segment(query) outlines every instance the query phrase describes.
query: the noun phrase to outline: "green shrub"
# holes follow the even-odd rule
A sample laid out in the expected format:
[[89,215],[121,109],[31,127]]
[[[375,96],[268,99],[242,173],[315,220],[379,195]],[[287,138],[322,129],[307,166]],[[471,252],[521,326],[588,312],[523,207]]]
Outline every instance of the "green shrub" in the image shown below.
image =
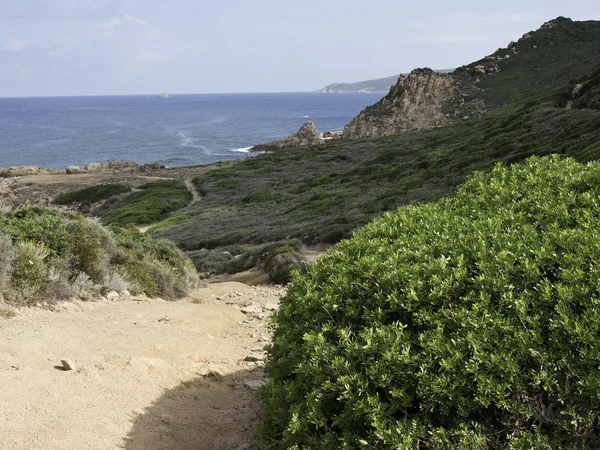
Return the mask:
[[14,286],[28,296],[33,296],[38,293],[45,278],[45,267],[44,260],[50,253],[42,244],[38,244],[30,241],[19,241],[16,246],[16,256],[13,262],[12,282]]
[[12,273],[12,265],[15,255],[15,250],[13,246],[12,240],[9,235],[4,233],[0,233],[0,286],[7,284],[11,277]]
[[273,343],[269,351],[268,381],[261,393],[265,403],[265,418],[258,435],[267,448],[397,448],[401,449],[562,448],[581,449],[600,448],[600,238],[600,163],[582,165],[566,158],[531,158],[525,165],[494,168],[490,174],[475,173],[453,198],[401,209],[367,225],[350,240],[341,242],[333,254],[316,262],[292,284],[275,317]]
[[131,187],[119,184],[101,184],[74,191],[61,194],[54,199],[52,203],[59,205],[69,205],[75,203],[80,203],[91,204],[123,193],[130,192]]
[[25,304],[74,297],[90,299],[111,290],[127,290],[152,296],[161,296],[165,298],[179,298],[197,283],[198,276],[190,260],[177,249],[172,243],[153,239],[137,231],[125,230],[115,227],[109,230],[97,222],[73,213],[66,213],[46,208],[34,207],[0,214],[0,294],[13,303]]

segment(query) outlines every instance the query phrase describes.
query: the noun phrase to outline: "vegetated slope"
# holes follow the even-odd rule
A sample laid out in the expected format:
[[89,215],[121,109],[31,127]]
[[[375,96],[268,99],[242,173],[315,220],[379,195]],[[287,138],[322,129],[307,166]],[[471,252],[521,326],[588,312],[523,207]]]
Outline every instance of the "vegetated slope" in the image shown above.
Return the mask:
[[600,21],[574,22],[564,17],[545,23],[538,31],[528,33],[516,42],[511,42],[507,48],[498,50],[493,54],[471,64],[459,68],[447,75],[435,74],[428,70],[418,69],[407,76],[402,76],[385,97],[375,104],[366,108],[345,127],[344,134],[347,138],[379,137],[395,133],[432,128],[438,126],[481,117],[487,112],[509,104],[528,101],[542,101],[555,92],[568,88],[572,79],[583,75],[586,69],[600,65]]
[[0,213],[0,298],[18,304],[26,304],[74,297],[88,299],[112,290],[119,291],[126,290],[137,293],[166,298],[182,297],[198,280],[198,276],[190,260],[170,242],[163,240],[155,240],[136,231],[130,231],[114,227],[109,229],[77,213],[68,213],[41,207],[29,207],[6,213]]
[[[227,168],[210,171],[194,180],[204,199],[184,214],[172,217],[153,235],[171,239],[182,249],[191,250],[243,243],[259,243],[298,237],[304,243],[335,242],[350,236],[353,231],[385,211],[392,210],[404,204],[433,200],[451,193],[473,170],[488,170],[497,161],[508,163],[519,162],[530,156],[557,153],[571,156],[582,162],[600,158],[600,110],[589,108],[567,107],[566,97],[556,94],[554,100],[537,104],[519,104],[497,110],[476,121],[455,124],[423,132],[389,136],[373,140],[334,141],[309,149],[291,150],[241,161]],[[600,100],[597,94],[599,84],[597,74],[581,95],[587,98],[586,105],[592,106]]]
[[304,448],[501,449],[564,448],[581,449],[600,448],[600,372],[598,368],[600,321],[600,163],[584,164],[556,156],[530,159],[528,164],[496,167],[490,174],[475,173],[454,198],[403,208],[372,222],[296,278],[275,317],[273,341],[268,365],[269,381],[261,393],[266,405],[261,435],[265,448]]

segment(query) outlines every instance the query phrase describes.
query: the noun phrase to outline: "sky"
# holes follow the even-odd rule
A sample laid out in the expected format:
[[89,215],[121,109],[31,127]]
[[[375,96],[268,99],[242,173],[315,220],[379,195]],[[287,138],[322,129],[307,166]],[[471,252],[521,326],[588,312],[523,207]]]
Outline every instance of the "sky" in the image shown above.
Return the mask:
[[335,82],[353,82],[399,74],[421,66],[439,69],[453,68],[478,60],[559,15],[576,20],[600,20],[600,0],[504,0],[500,2],[430,0],[426,1],[384,0],[299,0],[0,0],[0,97],[38,96],[208,93],[312,91]]

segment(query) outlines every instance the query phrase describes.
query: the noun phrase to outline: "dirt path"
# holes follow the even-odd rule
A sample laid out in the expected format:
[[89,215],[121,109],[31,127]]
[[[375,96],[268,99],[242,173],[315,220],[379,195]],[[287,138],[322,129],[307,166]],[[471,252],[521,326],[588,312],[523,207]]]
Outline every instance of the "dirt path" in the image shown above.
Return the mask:
[[[251,434],[261,412],[253,390],[261,383],[263,375],[261,350],[268,339],[265,319],[276,306],[283,289],[275,287],[251,287],[238,283],[220,283],[199,289],[183,301],[173,302],[146,299],[62,304],[54,311],[35,308],[21,310],[15,318],[0,320],[0,448],[5,449],[126,449],[130,450],[253,449]],[[60,370],[60,359],[72,359],[76,370],[68,371]]]
[[188,190],[189,190],[193,197],[193,198],[192,202],[186,207],[188,208],[192,206],[196,203],[200,201],[202,197],[200,195],[198,191],[194,185],[189,179],[185,179],[184,182]]

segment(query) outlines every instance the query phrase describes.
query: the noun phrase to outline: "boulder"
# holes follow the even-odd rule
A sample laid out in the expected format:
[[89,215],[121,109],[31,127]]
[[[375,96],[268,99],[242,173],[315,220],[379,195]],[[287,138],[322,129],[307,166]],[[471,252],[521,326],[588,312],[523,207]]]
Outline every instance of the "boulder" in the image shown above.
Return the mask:
[[285,139],[274,141],[264,144],[260,144],[255,146],[250,149],[251,152],[270,152],[284,149],[311,146],[321,144],[324,142],[323,134],[317,131],[315,124],[311,121],[307,121],[299,130],[299,131]]
[[66,173],[69,174],[78,174],[82,173],[82,171],[81,167],[77,166],[68,166],[66,169]]
[[305,267],[306,262],[298,253],[292,252],[277,254],[271,261],[266,269],[272,281],[279,284],[285,284],[289,282],[291,278],[290,275],[291,271],[295,269],[301,269]]
[[165,166],[161,166],[158,162],[154,162],[156,163],[152,163],[144,164],[139,168],[143,171],[153,170],[157,170],[162,168]]
[[101,163],[95,162],[97,163],[89,163],[84,167],[85,171],[92,173],[107,171],[108,169],[108,163]]

